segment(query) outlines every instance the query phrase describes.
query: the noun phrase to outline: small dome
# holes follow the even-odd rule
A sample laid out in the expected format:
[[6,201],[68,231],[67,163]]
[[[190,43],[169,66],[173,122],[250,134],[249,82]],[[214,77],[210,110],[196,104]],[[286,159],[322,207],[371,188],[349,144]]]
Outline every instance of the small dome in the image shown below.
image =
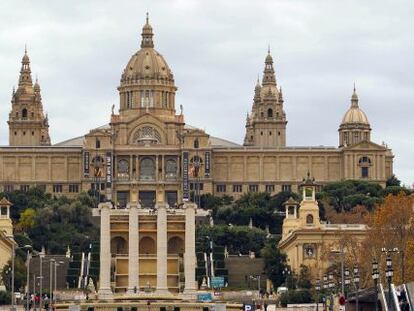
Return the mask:
[[365,113],[359,108],[358,99],[355,88],[354,89],[351,99],[351,106],[345,114],[342,120],[342,124],[362,124],[369,125],[369,122],[367,117]]
[[347,124],[351,123],[358,124],[364,124],[369,125],[369,123],[368,119],[366,115],[360,108],[356,107],[351,107],[345,114],[342,120],[342,124]]

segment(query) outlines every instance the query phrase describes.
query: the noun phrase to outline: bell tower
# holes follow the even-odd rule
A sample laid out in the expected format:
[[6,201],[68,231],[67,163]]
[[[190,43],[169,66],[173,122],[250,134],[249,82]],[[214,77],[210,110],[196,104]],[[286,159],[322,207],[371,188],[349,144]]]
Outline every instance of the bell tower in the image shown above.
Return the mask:
[[265,60],[265,67],[263,73],[262,84],[257,80],[251,113],[247,115],[246,124],[246,133],[244,141],[244,146],[252,146],[272,148],[282,147],[286,146],[286,123],[287,125],[286,115],[283,106],[284,101],[282,93],[282,89],[277,87],[277,85],[273,63],[273,59],[269,50]]
[[37,79],[33,86],[29,58],[26,48],[22,61],[18,86],[17,90],[13,89],[11,102],[12,106],[8,121],[9,129],[9,146],[29,146],[50,145],[48,117],[44,115],[41,95],[40,90],[40,86]]

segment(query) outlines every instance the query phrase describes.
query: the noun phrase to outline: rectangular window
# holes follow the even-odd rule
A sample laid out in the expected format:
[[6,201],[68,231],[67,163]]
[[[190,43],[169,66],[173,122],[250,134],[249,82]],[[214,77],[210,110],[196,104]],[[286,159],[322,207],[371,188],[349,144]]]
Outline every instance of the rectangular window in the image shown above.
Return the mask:
[[199,188],[198,190],[202,191],[203,189],[203,183],[190,183],[190,190],[194,191],[197,190],[197,186]]
[[287,184],[283,184],[282,187],[282,191],[285,192],[291,192],[292,190],[292,189],[291,185]]
[[9,184],[5,184],[7,185],[4,185],[4,192],[12,192],[14,190],[14,186]]
[[242,185],[233,185],[233,192],[238,193],[242,192]]
[[250,185],[249,186],[249,192],[258,192],[258,188],[259,188],[257,184],[252,184]]
[[69,187],[69,193],[78,193],[79,191],[79,185],[77,184],[70,184]]
[[226,185],[220,184],[222,185],[217,185],[216,188],[217,192],[220,193],[226,192]]
[[265,191],[269,193],[273,193],[275,190],[275,185],[266,185]]
[[25,192],[27,192],[29,189],[29,185],[20,185],[20,191]]
[[63,191],[63,186],[60,184],[54,184],[53,187],[53,192],[56,193],[62,193]]
[[368,178],[369,176],[368,177],[369,173],[369,168],[367,167],[362,167],[361,170],[361,177],[364,178]]

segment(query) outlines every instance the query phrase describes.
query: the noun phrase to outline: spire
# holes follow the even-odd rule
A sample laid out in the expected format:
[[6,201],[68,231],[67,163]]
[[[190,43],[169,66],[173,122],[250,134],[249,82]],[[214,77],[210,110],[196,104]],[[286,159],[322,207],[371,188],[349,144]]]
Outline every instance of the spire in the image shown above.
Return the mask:
[[280,85],[278,98],[279,102],[283,102],[284,101],[283,97],[282,88]]
[[36,74],[36,77],[34,87],[35,92],[40,92],[40,86],[38,81],[38,77]]
[[27,53],[27,47],[25,44],[25,50],[24,55],[22,59],[22,64],[20,72],[19,82],[19,86],[23,86],[25,85],[32,86],[32,80],[30,66],[30,61],[29,57]]
[[353,95],[352,93],[351,102],[351,107],[354,108],[358,108],[358,96],[356,92],[355,83],[354,81]]
[[143,27],[141,36],[142,34],[141,48],[152,48],[154,47],[153,38],[152,40],[153,35],[152,28],[150,24],[149,23],[149,15],[147,11],[146,16],[146,23]]
[[268,85],[276,85],[276,81],[275,74],[273,66],[273,59],[270,53],[270,44],[268,48],[268,53],[265,59],[265,65],[262,83],[263,86]]
[[257,82],[255,87],[254,96],[254,102],[260,102],[261,94],[261,86],[259,81],[259,77],[258,75]]

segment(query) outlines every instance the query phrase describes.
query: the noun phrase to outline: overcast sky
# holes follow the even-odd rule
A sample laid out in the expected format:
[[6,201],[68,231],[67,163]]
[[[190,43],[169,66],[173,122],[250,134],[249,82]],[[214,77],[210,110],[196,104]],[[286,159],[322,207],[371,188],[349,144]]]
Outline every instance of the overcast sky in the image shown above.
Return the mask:
[[277,82],[283,89],[287,119],[287,144],[293,146],[338,145],[338,128],[343,115],[349,106],[354,81],[360,101],[360,106],[366,113],[373,129],[372,140],[378,143],[386,142],[395,154],[394,171],[404,183],[411,185],[414,180],[413,108],[414,92],[414,1],[306,0],[238,1],[88,1],[1,1],[0,9],[0,145],[8,144],[8,132],[7,121],[13,84],[17,85],[21,59],[27,42],[33,76],[38,75],[41,88],[44,108],[49,114],[52,143],[88,133],[89,129],[108,123],[112,104],[119,108],[117,89],[121,74],[131,55],[139,49],[141,29],[145,21],[145,12],[149,12],[155,35],[155,48],[164,56],[173,72],[178,90],[176,97],[176,108],[183,104],[186,123],[205,129],[209,134],[242,143],[244,135],[245,114],[251,107],[255,82],[258,74],[262,72],[268,45],[270,45],[275,65]]

